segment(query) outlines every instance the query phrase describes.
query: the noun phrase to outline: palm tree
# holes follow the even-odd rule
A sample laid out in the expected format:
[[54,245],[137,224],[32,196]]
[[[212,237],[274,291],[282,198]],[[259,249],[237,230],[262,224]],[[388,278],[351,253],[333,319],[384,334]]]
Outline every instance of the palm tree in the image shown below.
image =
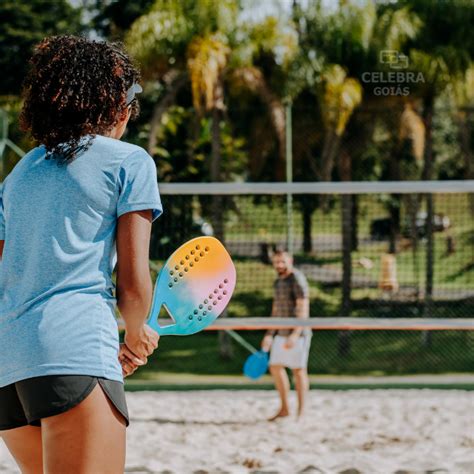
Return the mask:
[[[346,73],[339,65],[331,65],[326,70],[323,76],[323,83],[319,97],[325,131],[324,143],[321,158],[320,172],[314,170],[321,181],[330,181],[332,170],[339,155],[339,173],[341,181],[351,181],[351,160],[348,152],[340,153],[341,140],[349,120],[354,110],[360,103],[362,99],[362,87],[356,79],[348,78]],[[352,263],[351,259],[352,245],[352,202],[351,195],[342,195],[341,216],[342,248],[343,248],[342,263],[343,270],[341,315],[349,317],[351,309],[351,287]],[[345,332],[339,332],[339,352],[342,357],[348,355],[349,349],[349,334]]]
[[[464,75],[454,85],[454,96],[457,106],[457,121],[459,129],[460,141],[462,153],[464,157],[464,175],[465,179],[474,179],[474,152],[471,138],[473,133],[472,124],[472,112],[474,108],[474,64],[471,64]],[[474,197],[471,193],[470,198],[470,208],[472,217],[474,217]]]
[[[425,144],[424,165],[421,175],[422,179],[428,180],[433,179],[435,170],[435,156],[433,150],[433,121],[436,99],[447,90],[447,88],[468,70],[474,57],[474,35],[471,30],[466,31],[466,23],[469,18],[474,19],[474,4],[467,2],[439,2],[429,3],[424,0],[417,0],[412,2],[414,9],[424,21],[423,26],[417,39],[412,41],[411,45],[410,58],[413,70],[422,72],[425,81],[419,85],[417,92],[423,103],[423,119],[425,127]],[[424,316],[431,317],[433,309],[434,261],[434,241],[433,232],[434,204],[433,195],[426,195],[427,209],[427,246],[425,300],[424,305]],[[466,36],[460,36],[461,32],[466,32]],[[429,338],[425,338],[425,342],[429,343]]]
[[[300,43],[307,57],[319,56],[326,66],[323,70],[317,96],[320,105],[325,133],[320,161],[317,165],[313,160],[313,171],[319,180],[330,180],[335,165],[339,156],[339,176],[343,181],[352,179],[351,151],[347,147],[341,148],[345,131],[353,111],[362,101],[362,87],[366,88],[365,103],[382,101],[370,99],[372,85],[359,82],[356,78],[361,77],[364,72],[379,69],[378,57],[380,49],[400,49],[407,40],[415,36],[420,23],[417,17],[410,12],[408,8],[392,8],[376,7],[375,2],[369,1],[361,5],[345,2],[341,2],[336,12],[327,14],[319,1],[313,1],[304,11],[299,5],[295,12],[295,18],[300,26]],[[343,266],[342,302],[341,310],[344,315],[350,315],[351,299],[351,252],[354,245],[352,233],[354,203],[350,196],[343,196],[342,201]],[[349,352],[348,333],[341,333],[339,343],[339,351],[342,356]]]
[[271,87],[262,69],[257,66],[261,57],[278,57],[278,66],[283,72],[296,51],[296,34],[289,26],[270,16],[259,22],[236,23],[239,1],[199,0],[193,3],[188,2],[157,0],[150,12],[138,19],[133,25],[126,38],[129,49],[136,59],[142,63],[145,79],[161,81],[165,91],[155,105],[150,124],[148,150],[152,155],[156,145],[157,133],[163,113],[173,104],[180,89],[190,83],[195,108],[198,114],[209,113],[214,118],[213,135],[213,157],[211,167],[211,179],[216,180],[219,174],[217,133],[218,123],[223,118],[226,84],[237,93],[242,86],[257,95],[267,108],[268,116],[278,144],[278,158],[275,178],[283,181],[285,166],[285,124],[282,87],[277,90]]
[[[279,162],[278,170],[284,170],[285,131],[284,110],[280,96],[269,87],[261,70],[253,66],[261,54],[273,54],[277,48],[283,63],[287,62],[287,51],[291,49],[291,34],[281,28],[280,22],[269,17],[258,23],[250,22],[238,25],[237,20],[240,4],[237,0],[199,0],[195,2],[187,2],[158,0],[149,12],[134,23],[126,39],[130,51],[143,65],[144,77],[149,81],[160,81],[164,86],[165,91],[155,105],[151,118],[147,150],[153,155],[157,144],[157,137],[163,114],[175,101],[178,93],[185,86],[190,85],[195,115],[197,132],[201,117],[208,117],[211,121],[211,153],[209,167],[211,181],[222,180],[221,145],[221,128],[226,116],[225,99],[229,90],[238,89],[239,84],[254,92],[266,105],[271,124],[277,138]],[[211,214],[215,235],[224,241],[224,224],[223,199],[217,195],[211,202]],[[281,172],[276,177],[282,179]]]
[[[374,1],[368,1],[361,5],[343,1],[335,12],[327,13],[319,1],[310,1],[304,9],[296,3],[294,10],[294,21],[298,26],[299,40],[304,60],[313,64],[317,61],[320,77],[317,81],[317,98],[322,114],[323,125],[325,132],[321,154],[318,161],[310,160],[315,179],[326,181],[331,179],[334,168],[348,120],[352,114],[350,102],[358,97],[361,92],[361,87],[365,89],[364,105],[386,105],[386,99],[371,98],[373,85],[358,81],[365,72],[379,69],[379,51],[385,49],[400,49],[405,42],[416,34],[420,23],[419,19],[406,8],[392,9],[376,8]],[[307,229],[311,229],[311,215],[314,209],[308,208],[306,214]],[[344,88],[348,91],[342,94],[334,93],[337,88]],[[343,154],[348,160],[351,155]],[[342,97],[346,99],[338,103]],[[326,205],[328,200],[322,200]]]
[[339,154],[342,138],[349,120],[355,109],[362,102],[362,87],[359,81],[356,79],[348,77],[346,72],[340,65],[334,64],[326,66],[322,76],[322,83],[318,90],[319,108],[320,106],[325,132],[321,160],[319,166],[314,168],[315,175],[322,181],[330,181],[333,169],[336,163],[336,159]]
[[170,106],[174,104],[177,94],[188,82],[188,72],[186,66],[186,50],[195,33],[192,19],[188,17],[182,1],[177,0],[156,0],[153,6],[149,12],[139,17],[132,25],[124,38],[129,51],[140,64],[145,81],[152,84],[160,83],[163,91],[159,100],[154,105],[148,137],[148,152],[153,155],[156,147],[158,131],[162,116]]

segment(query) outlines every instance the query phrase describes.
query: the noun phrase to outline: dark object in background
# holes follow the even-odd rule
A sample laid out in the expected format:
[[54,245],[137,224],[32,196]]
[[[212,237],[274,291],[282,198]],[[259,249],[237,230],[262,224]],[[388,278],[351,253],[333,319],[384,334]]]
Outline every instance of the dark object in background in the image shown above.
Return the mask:
[[453,255],[456,251],[456,243],[455,239],[453,235],[448,234],[446,237],[446,255]]
[[156,225],[153,225],[152,230],[150,248],[150,258],[153,260],[159,260],[166,259],[175,249],[188,240],[194,237],[203,236],[214,236],[214,230],[212,225],[202,217],[193,212],[192,200],[193,196],[183,195],[184,196],[167,195],[162,196],[163,206],[166,211],[160,218]]
[[[379,241],[387,240],[390,235],[390,226],[391,220],[388,218],[379,218],[371,221],[370,230],[370,236],[372,240]],[[433,230],[436,232],[443,232],[451,227],[451,222],[449,217],[442,214],[435,214],[433,217]],[[417,214],[416,221],[417,238],[422,238],[426,236],[427,218],[427,212],[421,212]],[[402,235],[407,238],[412,236],[409,220],[407,218],[402,230]]]
[[388,218],[381,218],[375,219],[371,221],[370,230],[370,235],[372,240],[380,241],[388,239],[390,235],[390,231],[391,219],[387,217]]
[[260,243],[260,261],[264,264],[269,264],[271,263],[271,259],[274,249],[274,244],[270,244],[265,242],[261,242],[263,243]]
[[151,255],[152,259],[163,259],[170,255],[179,245],[192,238],[203,236],[212,236],[213,232],[212,225],[209,223],[199,218],[199,219],[194,220],[194,218],[184,230],[184,232],[174,233],[171,231],[164,231],[157,226],[156,232],[158,235],[153,234],[152,237],[153,247],[151,250]]

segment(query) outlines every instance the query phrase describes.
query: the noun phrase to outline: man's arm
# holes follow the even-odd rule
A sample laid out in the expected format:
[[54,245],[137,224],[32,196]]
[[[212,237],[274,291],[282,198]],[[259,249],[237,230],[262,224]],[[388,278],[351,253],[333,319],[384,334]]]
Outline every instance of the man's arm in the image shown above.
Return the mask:
[[[309,319],[309,287],[308,283],[306,279],[302,273],[297,272],[295,275],[293,287],[293,294],[295,298],[295,305],[294,314],[296,318],[301,319]],[[292,340],[297,340],[299,336],[303,333],[305,327],[299,327],[293,328],[293,330],[290,336]]]
[[[276,315],[276,313],[275,302],[273,299],[272,304],[271,317],[277,316]],[[274,336],[276,332],[276,330],[270,329],[268,329],[265,334],[265,336]]]
[[[262,350],[266,351],[267,353],[270,349],[272,344],[273,338],[276,332],[276,330],[268,329],[265,333],[264,337],[262,340],[261,346]],[[276,316],[276,311],[275,302],[273,299],[272,304],[271,317]]]
[[[296,318],[301,319],[309,319],[309,298],[305,297],[301,298],[297,298],[295,306],[295,314]],[[294,328],[292,332],[291,336],[295,337],[299,337],[303,333],[304,327],[300,327]]]

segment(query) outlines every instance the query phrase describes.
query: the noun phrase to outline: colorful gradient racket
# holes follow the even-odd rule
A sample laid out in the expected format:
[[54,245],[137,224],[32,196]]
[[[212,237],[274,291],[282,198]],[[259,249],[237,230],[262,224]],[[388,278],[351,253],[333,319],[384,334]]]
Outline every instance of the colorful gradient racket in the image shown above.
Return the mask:
[[[205,237],[195,238],[185,243],[171,255],[161,270],[156,281],[152,306],[147,324],[161,335],[189,335],[200,331],[211,324],[224,310],[230,300],[236,284],[236,271],[230,256],[220,241],[213,237]],[[160,327],[158,317],[163,305],[175,324]]]

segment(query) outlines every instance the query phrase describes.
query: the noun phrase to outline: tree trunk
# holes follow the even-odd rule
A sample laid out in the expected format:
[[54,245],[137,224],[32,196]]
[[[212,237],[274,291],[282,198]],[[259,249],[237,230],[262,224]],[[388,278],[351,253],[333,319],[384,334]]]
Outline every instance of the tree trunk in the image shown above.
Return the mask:
[[358,224],[359,202],[359,195],[355,194],[351,196],[351,204],[352,202],[351,211],[351,219],[352,223],[351,236],[351,249],[353,252],[358,250],[359,245],[358,234]]
[[[427,239],[426,256],[426,279],[425,296],[424,317],[433,317],[433,291],[434,269],[434,237],[433,224],[434,208],[433,195],[429,194],[427,197],[427,212],[426,235]],[[431,343],[431,332],[424,332],[423,339],[424,343],[429,346]]]
[[[463,114],[459,124],[460,134],[460,142],[462,153],[464,157],[465,179],[467,180],[474,179],[474,154],[471,145],[471,131],[469,125],[469,117],[467,114]],[[471,216],[474,217],[474,193],[469,193],[469,201]]]
[[278,159],[275,168],[275,177],[277,181],[282,181],[285,179],[286,167],[286,130],[285,107],[282,101],[271,89],[268,85],[262,73],[259,69],[252,67],[238,68],[233,74],[245,83],[249,89],[256,93],[265,105],[267,109],[271,123],[277,139],[277,153]]
[[314,209],[314,207],[307,204],[303,203],[303,252],[309,255],[312,251],[312,216]]
[[[212,182],[218,182],[222,180],[221,146],[220,127],[222,115],[222,110],[219,104],[222,103],[222,96],[223,92],[221,83],[216,88],[216,104],[212,110],[211,139],[212,139],[211,148],[210,177]],[[215,237],[224,243],[224,227],[223,204],[223,200],[222,196],[212,196],[212,221]]]
[[[333,169],[340,149],[341,137],[331,130],[327,130],[325,134],[323,148],[321,156],[321,164],[320,168],[314,168],[313,170],[318,178],[323,182],[327,182],[331,181]],[[329,203],[329,195],[321,195],[321,208],[326,212],[328,211]]]
[[[215,90],[215,101],[211,113],[212,122],[211,127],[211,151],[210,174],[211,182],[219,182],[222,178],[222,164],[220,127],[223,111],[224,104],[223,97],[223,85],[221,81],[217,82]],[[214,231],[214,236],[223,243],[225,242],[224,221],[224,201],[222,196],[212,196],[211,205],[212,224]],[[218,335],[219,347],[219,353],[222,358],[227,359],[233,358],[233,350],[232,341],[229,335],[223,331],[219,331]],[[226,311],[224,312],[221,317],[227,317]]]
[[[434,246],[433,225],[434,209],[433,194],[426,194],[427,210],[426,235],[427,242],[426,245],[426,281],[425,286],[424,317],[432,317],[433,307],[433,292],[434,270]],[[425,127],[426,138],[425,143],[425,160],[423,172],[423,180],[431,180],[433,176],[434,163],[432,130],[434,109],[434,97],[429,96],[425,101],[424,113],[423,116]],[[431,345],[431,332],[423,331],[423,343],[426,347]]]
[[185,84],[187,80],[187,75],[183,74],[177,75],[179,76],[174,75],[174,80],[172,79],[168,85],[168,89],[164,96],[154,107],[152,117],[150,121],[150,126],[147,149],[148,153],[153,156],[157,143],[157,137],[161,124],[161,120],[163,115],[169,107],[175,103],[177,93]]
[[275,168],[275,179],[282,182],[285,178],[286,170],[286,128],[285,109],[284,105],[278,96],[277,96],[269,89],[262,76],[262,80],[258,87],[258,91],[259,95],[263,100],[267,107],[271,122],[277,138],[278,154],[278,161]]
[[[401,197],[398,193],[393,195],[391,195],[388,208],[390,216],[389,243],[389,247],[388,252],[391,254],[397,254],[397,246],[400,230],[400,215]],[[411,145],[408,145],[404,140],[401,145],[399,144],[392,148],[389,165],[390,179],[394,181],[398,181],[401,179],[401,175],[399,159],[399,155],[406,152],[405,149],[409,150],[411,154]]]
[[420,268],[419,241],[418,230],[416,224],[416,219],[419,208],[419,195],[408,195],[407,200],[408,211],[410,227],[410,233],[412,252],[412,262],[416,285],[416,297],[418,316],[420,313],[420,285],[421,277]]
[[[352,265],[351,259],[352,245],[352,196],[345,194],[341,196],[342,202],[342,210],[341,214],[342,218],[341,224],[342,236],[342,264],[343,268],[342,287],[342,293],[341,316],[345,316],[349,317],[351,313],[351,287]],[[339,159],[340,169],[340,176],[342,181],[351,181],[351,163],[350,156],[345,149],[341,154]],[[342,357],[347,357],[350,352],[350,331],[340,331],[338,334],[338,354]]]
[[337,155],[339,151],[341,138],[332,130],[327,130],[325,134],[324,142],[323,147],[321,158],[321,165],[319,174],[321,181],[331,181],[332,173]]
[[397,195],[392,195],[392,201],[389,207],[390,217],[389,251],[390,254],[397,254],[397,243],[399,238],[400,228],[400,203],[401,197],[398,193]]

